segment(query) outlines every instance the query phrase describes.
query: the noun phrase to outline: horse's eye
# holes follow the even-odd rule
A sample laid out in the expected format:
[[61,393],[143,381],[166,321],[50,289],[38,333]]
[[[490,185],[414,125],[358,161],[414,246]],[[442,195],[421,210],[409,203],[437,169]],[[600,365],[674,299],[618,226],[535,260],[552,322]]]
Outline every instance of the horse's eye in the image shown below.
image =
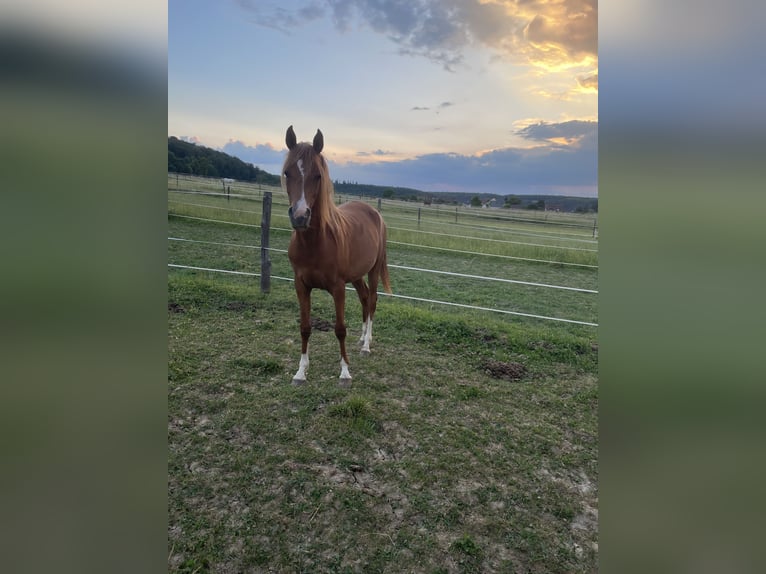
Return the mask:
[[288,178],[289,176],[288,172],[286,170],[283,174],[285,178]]

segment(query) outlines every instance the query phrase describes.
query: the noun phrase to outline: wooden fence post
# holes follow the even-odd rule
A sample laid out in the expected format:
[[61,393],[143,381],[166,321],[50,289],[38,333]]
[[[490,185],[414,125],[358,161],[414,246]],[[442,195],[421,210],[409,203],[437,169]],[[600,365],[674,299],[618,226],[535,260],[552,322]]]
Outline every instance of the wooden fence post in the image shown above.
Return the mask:
[[455,223],[458,223],[458,208],[456,205],[455,210]]
[[377,203],[377,208],[378,212],[381,212],[381,198],[378,198]]
[[269,243],[270,223],[272,200],[272,192],[266,191],[263,195],[263,200],[261,226],[261,275],[260,286],[263,293],[270,293],[270,282],[271,262],[269,252]]
[[421,209],[422,208],[418,207],[418,226],[420,226],[421,218]]

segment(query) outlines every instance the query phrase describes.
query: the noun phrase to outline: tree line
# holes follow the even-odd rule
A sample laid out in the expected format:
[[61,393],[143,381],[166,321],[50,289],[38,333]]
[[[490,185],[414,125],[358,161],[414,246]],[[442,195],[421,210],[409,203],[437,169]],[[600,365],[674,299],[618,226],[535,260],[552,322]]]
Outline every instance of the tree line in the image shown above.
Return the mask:
[[[382,186],[335,180],[334,185],[336,192],[344,194],[419,202],[427,204],[468,205],[479,207],[493,199],[491,205],[495,207],[587,213],[598,212],[598,198],[590,198],[540,195],[519,195],[476,194],[456,192],[425,192],[410,188],[390,186]],[[203,146],[184,141],[172,136],[168,140],[168,171],[210,177],[227,178],[276,186],[280,185],[280,178],[244,161],[225,153]]]
[[168,171],[171,172],[212,177],[229,178],[244,181],[262,183],[266,185],[280,185],[280,178],[240,159],[210,148],[183,141],[171,135],[168,139]]
[[598,199],[568,196],[538,195],[522,195],[476,194],[465,192],[425,192],[417,189],[388,186],[383,186],[335,180],[334,185],[335,191],[343,194],[418,202],[428,205],[467,205],[478,208],[485,204],[490,206],[509,209],[513,208],[544,211],[549,210],[565,212],[588,213],[598,213]]

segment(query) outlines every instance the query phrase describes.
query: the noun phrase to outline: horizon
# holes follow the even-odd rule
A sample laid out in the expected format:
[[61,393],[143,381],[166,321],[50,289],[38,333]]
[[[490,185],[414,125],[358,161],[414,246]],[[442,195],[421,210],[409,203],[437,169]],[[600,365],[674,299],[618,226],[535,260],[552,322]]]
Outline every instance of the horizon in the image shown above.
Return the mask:
[[[432,191],[420,189],[405,185],[374,184],[358,181],[341,180],[332,176],[333,186],[344,185],[366,186],[384,188],[390,188],[394,190],[404,190],[429,194],[452,194],[505,197],[510,196],[549,197],[574,198],[577,199],[593,199],[597,200],[599,196],[569,195],[549,192],[545,193],[539,193],[534,191],[515,193],[478,192],[471,190],[438,190]],[[236,158],[237,157],[221,150],[207,146],[199,142],[185,140],[177,136],[169,135],[168,139],[175,138],[186,143],[220,152]],[[241,158],[237,158],[247,164],[257,168],[269,175],[275,177],[280,177],[278,173],[274,173],[265,169],[261,166],[253,164]],[[223,179],[219,177],[216,177],[192,174],[180,174],[213,179]],[[240,180],[236,178],[229,178],[235,182],[243,182],[246,180]]]

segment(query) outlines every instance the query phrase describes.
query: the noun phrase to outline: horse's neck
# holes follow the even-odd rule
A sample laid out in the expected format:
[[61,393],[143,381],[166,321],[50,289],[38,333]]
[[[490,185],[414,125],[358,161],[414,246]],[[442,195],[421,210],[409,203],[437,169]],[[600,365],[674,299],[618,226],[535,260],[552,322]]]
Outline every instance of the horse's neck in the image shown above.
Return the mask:
[[338,208],[334,205],[330,196],[323,191],[316,200],[315,207],[313,214],[317,217],[312,217],[311,226],[316,226],[316,230],[323,229],[333,231],[336,223],[335,219],[336,217]]

